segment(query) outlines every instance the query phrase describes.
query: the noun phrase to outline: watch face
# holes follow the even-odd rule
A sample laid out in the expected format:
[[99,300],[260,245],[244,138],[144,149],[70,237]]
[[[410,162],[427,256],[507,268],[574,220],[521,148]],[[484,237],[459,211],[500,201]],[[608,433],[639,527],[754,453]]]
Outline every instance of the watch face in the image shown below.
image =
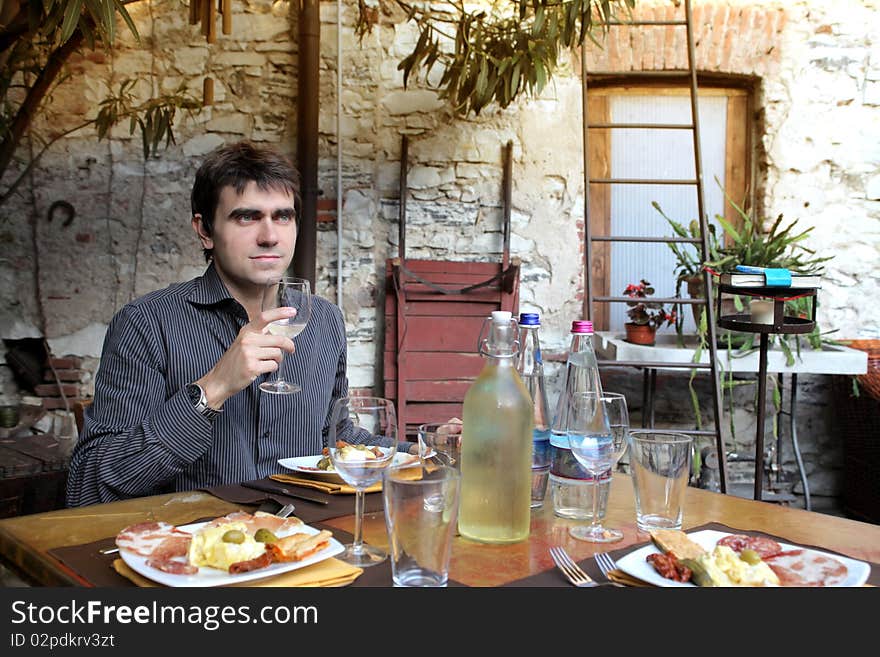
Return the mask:
[[188,384],[186,387],[186,391],[192,404],[197,405],[201,398],[201,388],[196,384]]

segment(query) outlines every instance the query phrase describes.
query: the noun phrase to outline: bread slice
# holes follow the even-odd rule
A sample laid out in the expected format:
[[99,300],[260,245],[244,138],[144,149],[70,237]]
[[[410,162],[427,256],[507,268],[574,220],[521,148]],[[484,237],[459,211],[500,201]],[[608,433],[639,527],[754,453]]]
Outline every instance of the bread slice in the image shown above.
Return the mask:
[[673,554],[678,560],[689,559],[696,559],[707,551],[699,545],[689,539],[685,533],[679,530],[658,529],[650,532],[651,539],[658,548],[665,553]]

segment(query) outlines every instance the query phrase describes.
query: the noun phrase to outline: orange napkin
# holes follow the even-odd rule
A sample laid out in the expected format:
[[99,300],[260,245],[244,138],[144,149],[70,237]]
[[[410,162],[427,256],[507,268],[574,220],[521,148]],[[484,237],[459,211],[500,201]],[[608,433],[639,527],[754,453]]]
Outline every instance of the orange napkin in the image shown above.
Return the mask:
[[607,576],[609,580],[615,583],[633,587],[655,587],[655,585],[632,576],[618,569],[616,569],[608,572]]
[[[330,494],[353,494],[356,492],[355,488],[347,484],[330,482],[284,474],[270,475],[270,479],[280,482],[317,490]],[[365,489],[367,493],[382,491],[381,481]]]
[[[336,587],[345,586],[351,583],[363,573],[363,569],[353,566],[334,558],[329,558],[312,565],[273,576],[260,580],[255,580],[233,585],[239,587]],[[118,558],[112,564],[116,572],[130,580],[140,587],[158,587],[162,585],[146,578],[132,570],[122,559]]]

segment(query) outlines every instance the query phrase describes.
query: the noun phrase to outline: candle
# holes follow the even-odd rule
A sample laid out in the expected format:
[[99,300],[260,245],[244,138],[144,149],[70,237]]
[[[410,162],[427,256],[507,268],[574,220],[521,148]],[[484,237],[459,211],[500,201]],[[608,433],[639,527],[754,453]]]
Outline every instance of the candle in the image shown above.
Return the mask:
[[752,299],[749,305],[752,323],[763,324],[773,324],[774,318],[774,301],[766,299]]

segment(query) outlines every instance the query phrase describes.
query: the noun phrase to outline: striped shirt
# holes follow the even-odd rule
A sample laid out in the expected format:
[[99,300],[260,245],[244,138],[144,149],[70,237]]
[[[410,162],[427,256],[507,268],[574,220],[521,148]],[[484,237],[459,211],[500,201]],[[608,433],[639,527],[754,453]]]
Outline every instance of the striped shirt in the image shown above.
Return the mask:
[[[201,277],[156,291],[127,304],[112,319],[104,342],[93,402],[86,411],[84,430],[72,453],[67,492],[68,507],[257,479],[280,471],[279,458],[319,454],[327,441],[333,401],[348,395],[345,328],[339,308],[318,296],[313,298],[312,314],[305,330],[297,337],[295,354],[286,354],[280,371],[285,379],[303,386],[299,394],[277,395],[260,392],[259,384],[275,374],[265,374],[225,401],[222,413],[211,421],[196,411],[184,387],[211,370],[248,321],[246,310],[229,294],[212,263]],[[348,430],[339,436],[352,442],[349,423]]]

